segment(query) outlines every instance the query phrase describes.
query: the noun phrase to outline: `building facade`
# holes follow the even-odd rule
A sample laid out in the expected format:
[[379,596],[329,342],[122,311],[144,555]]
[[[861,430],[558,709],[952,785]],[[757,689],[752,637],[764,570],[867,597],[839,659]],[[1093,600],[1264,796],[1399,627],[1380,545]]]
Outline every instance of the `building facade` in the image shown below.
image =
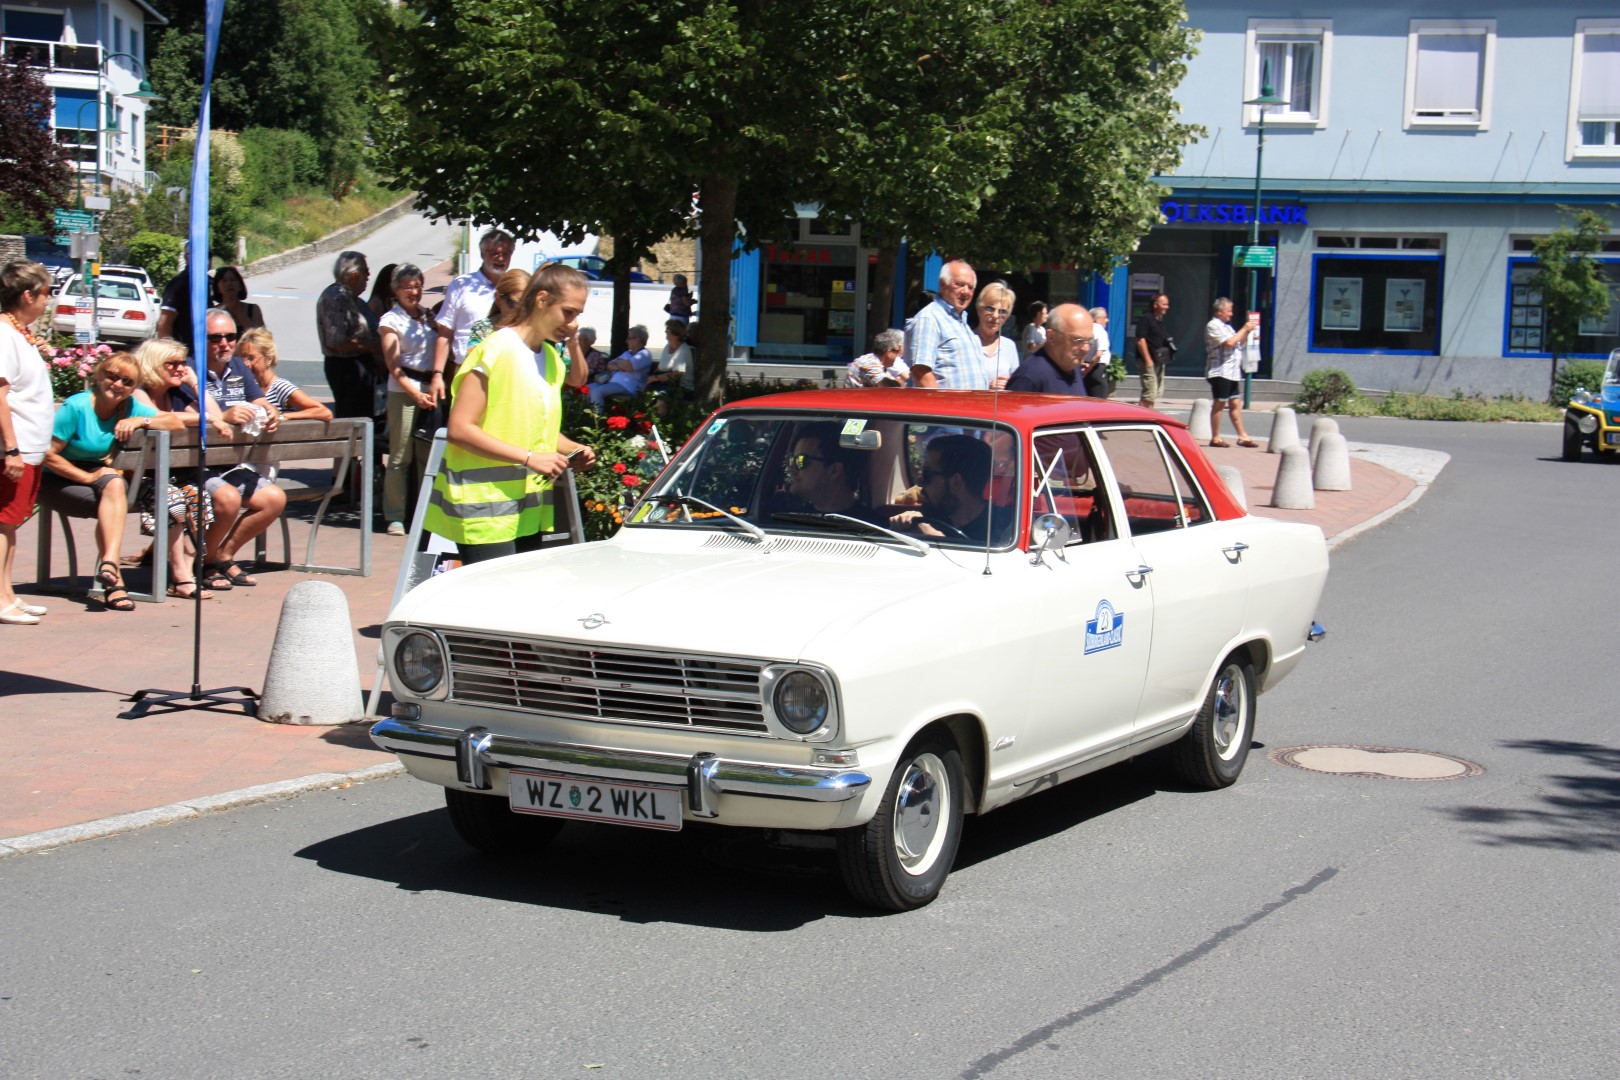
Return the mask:
[[104,191],[112,187],[145,188],[147,101],[132,97],[145,77],[147,26],[165,24],[167,20],[143,0],[110,0],[67,2],[60,0],[0,0],[0,54],[10,59],[22,56],[42,73],[55,98],[51,121],[58,141],[66,146],[84,182],[99,179]]
[[[1346,370],[1360,387],[1415,391],[1545,394],[1550,373],[1539,296],[1530,285],[1532,240],[1569,221],[1560,206],[1595,210],[1620,226],[1620,8],[1611,2],[1512,4],[1480,0],[1412,5],[1377,2],[1319,7],[1289,3],[1188,0],[1189,20],[1204,36],[1177,95],[1186,117],[1208,131],[1164,182],[1163,223],[1144,238],[1113,298],[1133,311],[1160,287],[1172,297],[1172,328],[1180,339],[1196,344],[1212,298],[1223,295],[1264,315],[1264,375],[1291,381],[1324,366]],[[1247,243],[1253,214],[1259,108],[1251,104],[1267,76],[1280,103],[1266,108],[1260,243],[1275,246],[1276,271],[1261,271],[1255,296],[1248,295],[1249,271],[1233,266],[1234,250]],[[1601,254],[1617,300],[1606,317],[1585,323],[1577,355],[1601,357],[1620,346],[1620,236],[1610,236]],[[1171,374],[1202,375],[1202,348],[1181,348]]]

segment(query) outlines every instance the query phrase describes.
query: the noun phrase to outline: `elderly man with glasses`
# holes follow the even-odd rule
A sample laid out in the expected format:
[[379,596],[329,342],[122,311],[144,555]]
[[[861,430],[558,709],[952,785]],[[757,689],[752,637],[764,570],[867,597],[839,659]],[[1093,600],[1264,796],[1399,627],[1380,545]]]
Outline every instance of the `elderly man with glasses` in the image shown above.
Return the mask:
[[1102,376],[1092,315],[1079,304],[1063,304],[1052,310],[1046,328],[1046,338],[1043,346],[1025,359],[1008,381],[1007,390],[1014,391],[1060,394],[1072,396],[1103,396],[1093,382],[1093,375]]
[[968,263],[956,260],[944,264],[940,271],[938,297],[907,321],[904,353],[910,365],[911,386],[922,388],[981,390],[990,388],[991,374],[984,360],[981,344],[967,323],[965,313],[976,291],[976,273]]

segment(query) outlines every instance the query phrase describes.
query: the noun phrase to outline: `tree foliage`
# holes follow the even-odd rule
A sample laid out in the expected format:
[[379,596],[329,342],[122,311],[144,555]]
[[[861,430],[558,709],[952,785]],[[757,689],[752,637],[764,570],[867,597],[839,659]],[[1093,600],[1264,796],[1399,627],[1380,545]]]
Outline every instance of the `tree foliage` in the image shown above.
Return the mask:
[[[636,259],[663,235],[698,234],[704,267],[726,267],[734,246],[784,239],[797,201],[820,201],[825,212],[860,220],[875,243],[913,243],[1009,266],[1054,261],[1102,269],[1153,225],[1158,193],[1150,177],[1172,167],[1192,130],[1176,121],[1171,94],[1192,44],[1179,4],[1164,0],[980,0],[953,5],[920,5],[898,0],[805,0],[791,5],[754,0],[411,0],[388,21],[378,48],[390,71],[380,142],[396,174],[437,212],[576,238],[587,231],[613,234],[617,258]],[[709,401],[721,396],[728,341],[719,317],[729,309],[729,274],[709,272],[699,285],[704,326],[696,368],[699,393]]]
[[38,71],[22,59],[0,61],[0,138],[0,199],[24,216],[44,220],[57,208],[69,204],[74,174],[66,149],[55,140],[52,128],[52,95]]
[[1575,350],[1582,320],[1601,317],[1607,313],[1611,298],[1603,266],[1595,257],[1611,225],[1602,215],[1590,210],[1575,210],[1561,206],[1559,210],[1572,218],[1574,227],[1565,225],[1534,241],[1532,247],[1538,266],[1530,281],[1531,288],[1541,291],[1544,310],[1542,327],[1543,345],[1553,355],[1549,391],[1553,391],[1560,357]]
[[[307,132],[318,145],[327,187],[338,196],[351,186],[361,164],[370,108],[370,95],[378,75],[367,29],[386,0],[257,0],[226,5],[212,91],[212,122],[217,129],[241,131],[254,126]],[[171,19],[169,26],[155,32],[148,71],[155,88],[167,98],[153,107],[152,121],[186,127],[196,124],[201,94],[204,6],[194,0],[155,0],[155,6]]]

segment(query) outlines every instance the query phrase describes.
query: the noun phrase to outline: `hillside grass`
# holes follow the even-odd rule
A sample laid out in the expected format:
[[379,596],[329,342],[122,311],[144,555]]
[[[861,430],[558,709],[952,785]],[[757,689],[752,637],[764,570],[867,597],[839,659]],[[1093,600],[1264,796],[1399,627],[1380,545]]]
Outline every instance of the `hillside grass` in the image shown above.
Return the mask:
[[378,178],[368,175],[359,180],[346,198],[337,200],[316,188],[291,196],[276,206],[251,208],[244,217],[242,232],[246,239],[247,261],[252,262],[320,239],[336,231],[359,222],[397,202],[405,193],[386,188]]

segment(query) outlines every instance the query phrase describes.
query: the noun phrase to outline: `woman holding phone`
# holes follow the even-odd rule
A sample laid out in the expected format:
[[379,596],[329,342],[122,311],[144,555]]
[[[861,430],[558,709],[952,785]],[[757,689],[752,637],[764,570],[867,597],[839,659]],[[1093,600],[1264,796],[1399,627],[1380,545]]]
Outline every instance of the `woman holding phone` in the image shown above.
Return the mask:
[[443,467],[435,478],[425,523],[427,529],[456,543],[463,563],[474,563],[538,548],[542,534],[554,528],[554,484],[567,468],[587,469],[596,463],[592,449],[561,435],[561,389],[574,364],[568,352],[587,298],[587,278],[577,270],[553,263],[537,269],[508,322],[469,352],[454,377]]

